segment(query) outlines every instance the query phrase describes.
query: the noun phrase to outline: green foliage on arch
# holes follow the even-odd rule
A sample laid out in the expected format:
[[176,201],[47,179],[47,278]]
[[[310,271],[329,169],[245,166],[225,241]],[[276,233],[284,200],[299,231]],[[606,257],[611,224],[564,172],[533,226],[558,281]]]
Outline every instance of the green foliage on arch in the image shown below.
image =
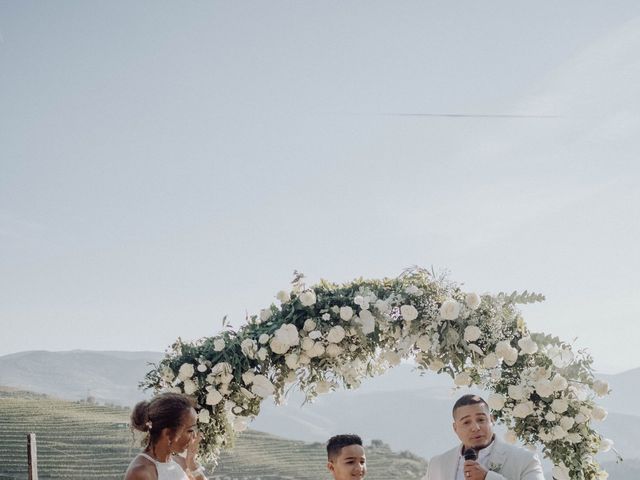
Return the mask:
[[160,391],[175,391],[193,396],[197,401],[200,427],[204,434],[201,452],[211,459],[217,458],[221,448],[231,446],[236,433],[245,429],[252,418],[259,414],[261,402],[270,395],[280,400],[290,386],[296,385],[309,399],[338,388],[357,388],[363,378],[381,374],[404,360],[414,360],[420,369],[449,374],[457,387],[475,385],[492,393],[487,398],[496,418],[508,427],[507,440],[519,439],[529,446],[539,445],[554,464],[554,477],[559,480],[572,479],[596,480],[606,477],[595,459],[597,452],[611,446],[592,427],[592,422],[603,420],[607,413],[595,403],[595,397],[608,394],[608,385],[594,378],[591,368],[592,360],[586,352],[574,352],[571,345],[548,335],[530,333],[516,305],[544,300],[542,295],[527,293],[484,295],[464,291],[458,285],[423,269],[412,269],[396,278],[377,280],[358,279],[342,285],[324,281],[310,287],[306,286],[302,274],[295,275],[291,290],[277,293],[278,301],[251,318],[238,331],[228,327],[218,335],[191,343],[178,340],[158,366],[148,373],[142,386]]

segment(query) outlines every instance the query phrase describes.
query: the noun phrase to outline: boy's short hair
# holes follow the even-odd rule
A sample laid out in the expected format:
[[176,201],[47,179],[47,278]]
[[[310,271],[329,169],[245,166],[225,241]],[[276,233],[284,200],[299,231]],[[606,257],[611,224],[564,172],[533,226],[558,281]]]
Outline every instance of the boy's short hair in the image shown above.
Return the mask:
[[354,434],[341,434],[333,436],[329,439],[326,446],[328,459],[332,460],[340,454],[342,448],[352,445],[357,445],[362,446],[362,440],[358,435]]
[[458,408],[465,406],[471,405],[482,404],[486,406],[487,410],[491,411],[487,403],[483,398],[478,395],[466,394],[459,398],[455,403],[452,410],[452,414],[455,419],[455,413]]

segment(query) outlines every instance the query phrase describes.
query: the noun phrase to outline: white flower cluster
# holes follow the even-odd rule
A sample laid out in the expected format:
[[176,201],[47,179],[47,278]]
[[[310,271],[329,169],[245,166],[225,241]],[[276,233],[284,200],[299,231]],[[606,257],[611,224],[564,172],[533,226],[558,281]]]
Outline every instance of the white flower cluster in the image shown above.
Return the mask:
[[415,359],[421,368],[452,375],[456,387],[478,385],[493,392],[487,399],[491,409],[509,428],[508,438],[541,443],[559,475],[574,475],[575,465],[581,465],[581,478],[598,480],[603,474],[592,456],[600,449],[610,448],[611,444],[592,430],[590,422],[604,420],[607,412],[592,401],[595,395],[606,395],[610,389],[607,384],[591,377],[587,362],[577,357],[568,346],[548,338],[530,335],[514,305],[501,296],[480,295],[434,279],[421,270],[393,280],[356,281],[340,287],[326,282],[308,289],[298,280],[291,291],[281,291],[276,296],[280,304],[262,310],[251,323],[236,332],[228,332],[195,344],[178,344],[149,379],[148,386],[182,392],[193,396],[198,402],[198,419],[205,434],[202,449],[212,457],[259,412],[261,402],[272,395],[281,402],[287,384],[296,383],[311,398],[343,386],[355,388],[365,376],[379,374],[403,361]]

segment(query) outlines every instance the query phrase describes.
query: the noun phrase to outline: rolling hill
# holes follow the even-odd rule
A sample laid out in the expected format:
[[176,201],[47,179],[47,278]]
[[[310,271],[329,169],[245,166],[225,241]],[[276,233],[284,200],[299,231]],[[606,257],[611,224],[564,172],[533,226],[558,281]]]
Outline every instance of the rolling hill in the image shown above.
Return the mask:
[[[121,479],[130,459],[138,452],[127,424],[129,412],[123,408],[100,406],[83,402],[71,402],[36,394],[2,388],[0,392],[0,478],[27,479],[26,433],[34,432],[37,436],[39,479]],[[316,480],[329,478],[325,468],[326,456],[323,444],[288,440],[257,431],[249,431],[239,436],[235,449],[223,453],[218,467],[208,477],[213,480],[247,480],[251,479],[272,480]],[[426,461],[407,452],[395,453],[381,441],[376,441],[367,448],[370,480],[387,480],[401,473],[403,478],[420,478],[426,470]]]

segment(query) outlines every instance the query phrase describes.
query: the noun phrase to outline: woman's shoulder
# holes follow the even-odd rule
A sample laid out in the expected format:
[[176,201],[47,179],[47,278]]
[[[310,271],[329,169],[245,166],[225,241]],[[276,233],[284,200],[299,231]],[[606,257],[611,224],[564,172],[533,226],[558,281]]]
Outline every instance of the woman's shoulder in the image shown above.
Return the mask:
[[156,467],[151,461],[139,455],[133,459],[128,468],[125,475],[124,480],[158,480]]

